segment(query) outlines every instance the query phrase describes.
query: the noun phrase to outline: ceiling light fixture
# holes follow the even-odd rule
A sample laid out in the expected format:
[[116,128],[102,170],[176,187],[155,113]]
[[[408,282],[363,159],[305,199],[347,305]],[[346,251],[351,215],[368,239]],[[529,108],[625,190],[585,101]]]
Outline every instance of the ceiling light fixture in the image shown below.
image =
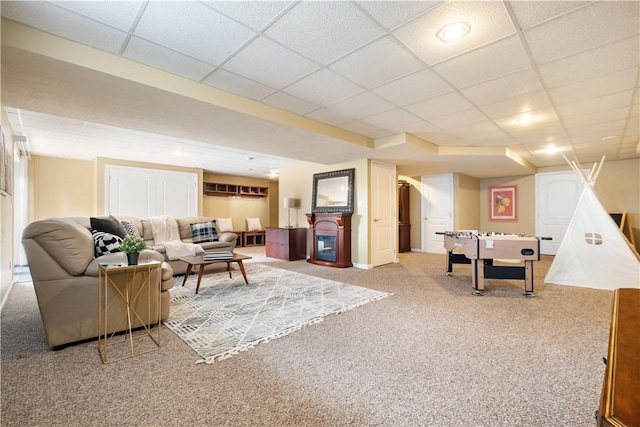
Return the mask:
[[471,27],[468,23],[464,22],[455,22],[447,25],[443,27],[438,31],[436,35],[441,41],[446,42],[450,42],[458,40],[462,38],[467,35],[470,31]]
[[616,135],[609,135],[611,136],[602,137],[601,140],[604,141],[610,140],[618,138],[618,136]]
[[534,122],[538,120],[538,116],[528,115],[530,114],[525,114],[519,117],[520,118],[515,119],[515,123],[519,125],[527,125]]

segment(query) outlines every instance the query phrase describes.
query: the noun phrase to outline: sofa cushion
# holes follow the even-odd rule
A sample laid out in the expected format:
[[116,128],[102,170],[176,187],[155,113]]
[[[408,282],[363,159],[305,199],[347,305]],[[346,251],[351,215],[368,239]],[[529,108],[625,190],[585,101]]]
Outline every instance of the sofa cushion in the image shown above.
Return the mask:
[[126,235],[125,230],[121,223],[112,215],[106,217],[91,217],[90,222],[92,230],[100,231],[116,235],[123,239]]
[[192,238],[192,242],[195,243],[211,242],[218,241],[218,236],[216,230],[216,221],[215,220],[211,221],[203,222],[191,224]]
[[115,253],[120,252],[120,246],[122,243],[122,238],[114,234],[109,233],[101,231],[93,230],[92,234],[95,246],[95,252],[96,258],[106,254],[111,253]]
[[134,237],[141,237],[139,232],[135,225],[132,222],[128,221],[121,221],[121,223],[124,229],[125,229],[126,235]]

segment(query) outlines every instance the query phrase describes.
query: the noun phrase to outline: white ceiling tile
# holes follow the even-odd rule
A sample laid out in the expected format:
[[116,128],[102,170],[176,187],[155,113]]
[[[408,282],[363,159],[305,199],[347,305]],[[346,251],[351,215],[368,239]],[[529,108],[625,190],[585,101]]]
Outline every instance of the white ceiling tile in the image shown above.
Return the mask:
[[440,129],[434,126],[428,122],[423,120],[422,120],[411,123],[405,124],[398,126],[394,127],[390,127],[388,130],[395,134],[407,133],[415,135],[422,134],[432,134],[441,131]]
[[[434,64],[492,42],[515,33],[515,29],[502,2],[493,1],[459,2],[454,1],[445,3],[406,25],[394,30],[394,34],[430,65]],[[465,22],[471,25],[471,29],[468,35],[462,39],[455,42],[443,42],[435,36],[443,26],[454,22]]]
[[594,49],[539,66],[539,70],[547,88],[552,88],[572,83],[626,69],[634,66],[638,66],[640,49],[639,38],[636,36]]
[[272,21],[290,5],[293,1],[263,1],[247,0],[237,1],[239,0],[227,1],[216,0],[214,1],[203,1],[204,4],[214,9],[254,30],[261,30]]
[[456,128],[452,127],[445,130],[454,137],[463,139],[472,137],[478,139],[489,140],[498,136],[499,136],[498,140],[502,141],[503,145],[510,137],[505,133],[494,123],[488,120],[484,120],[467,126],[461,126]]
[[526,69],[478,84],[459,90],[471,101],[477,105],[484,105],[506,100],[526,93],[537,91],[543,89],[533,69]]
[[82,16],[76,14],[47,2],[13,1],[3,1],[1,7],[2,16],[25,24],[51,34],[113,53],[118,53],[126,37],[126,33]]
[[412,104],[405,107],[410,112],[424,119],[428,120],[432,118],[468,109],[473,106],[457,92],[452,92]]
[[[580,128],[568,129],[568,133],[571,138],[586,137],[591,138],[595,141],[597,141],[604,137],[615,135],[622,135],[624,131],[626,120],[620,120],[616,121],[608,122],[594,124],[590,126],[585,126]],[[602,141],[603,143],[607,141]]]
[[434,66],[433,69],[455,87],[462,88],[532,67],[529,59],[517,36],[513,36],[488,45]]
[[210,64],[218,65],[233,52],[253,37],[256,33],[200,3],[184,1],[177,2],[151,1],[147,6],[135,30],[135,35],[153,42],[170,48]]
[[548,143],[553,141],[566,139],[567,136],[559,121],[549,121],[551,122],[540,123],[535,125],[516,127],[512,127],[506,130],[507,133],[513,137],[520,143],[527,143],[544,141]]
[[303,115],[320,107],[319,106],[296,97],[282,92],[277,92],[268,96],[261,101],[265,103],[297,114]]
[[375,114],[390,110],[394,108],[394,105],[370,92],[363,92],[363,93],[356,95],[333,104],[328,107],[330,110],[346,116],[352,116],[357,119],[374,115]]
[[206,78],[203,83],[234,94],[253,99],[260,99],[274,92],[276,90],[270,87],[222,69],[218,69]]
[[[474,108],[456,112],[446,115],[430,118],[429,121],[436,126],[452,134],[451,130],[457,129],[457,128],[480,123],[490,123],[486,116]],[[500,130],[497,127],[496,130]]]
[[405,124],[414,123],[418,118],[414,115],[400,108],[395,108],[395,109],[380,113],[361,119],[362,122],[370,124],[382,129],[389,130],[392,128],[396,128]]
[[305,115],[309,118],[315,120],[335,126],[339,126],[352,120],[354,118],[344,116],[334,112],[326,108],[322,108]]
[[564,120],[570,118],[593,114],[613,109],[629,106],[633,97],[633,91],[629,91],[621,92],[590,99],[570,104],[555,106],[559,116]]
[[482,106],[478,108],[488,116],[494,119],[542,109],[550,108],[551,105],[544,91],[537,91],[523,94],[507,100]]
[[565,105],[599,97],[605,95],[625,91],[634,87],[637,81],[638,71],[637,66],[629,69],[614,73],[586,80],[576,83],[559,87],[549,90],[550,97],[556,105]]
[[536,61],[542,64],[556,60],[623,39],[637,35],[639,26],[640,2],[630,1],[607,1],[603,2],[596,2],[563,16],[528,30],[524,34],[532,54]]
[[399,106],[403,106],[453,91],[452,87],[430,69],[425,69],[393,81],[377,88],[373,90],[373,92]]
[[[225,64],[222,68],[274,88],[280,89],[286,86],[317,69],[317,65],[305,58],[263,37],[258,37]],[[282,64],[288,64],[284,68]]]
[[308,76],[285,88],[284,91],[298,97],[320,105],[328,105],[345,98],[364,91],[364,89],[330,70],[323,68]]
[[378,128],[369,124],[358,121],[353,121],[342,125],[341,128],[354,132],[355,132],[373,139],[385,137],[391,135],[391,133],[387,131]]
[[211,65],[166,48],[136,37],[132,37],[129,41],[125,50],[123,56],[132,60],[194,80],[198,81],[204,78],[204,77],[215,68]]
[[594,114],[585,115],[576,117],[572,117],[564,119],[564,124],[567,129],[576,128],[590,125],[594,123],[610,122],[613,121],[626,119],[629,114],[629,108],[627,107],[599,112]]
[[353,4],[349,2],[340,2],[309,1],[297,3],[287,14],[276,21],[264,34],[299,53],[313,60],[326,65],[360,46],[365,44],[384,33],[383,29],[376,24],[363,12]]
[[374,1],[366,0],[357,2],[359,6],[366,10],[373,18],[386,28],[390,30],[401,24],[413,19],[424,12],[441,4],[441,1]]
[[430,132],[420,133],[415,135],[424,140],[432,143],[439,146],[452,146],[456,144],[458,140],[457,138],[443,131],[439,131],[434,133]]
[[586,5],[587,1],[513,1],[509,3],[515,14],[521,29],[526,29],[578,8]]
[[392,37],[385,37],[369,44],[342,58],[333,64],[329,68],[349,79],[355,81],[369,89],[376,87],[395,79],[412,73],[426,67],[424,63],[406,50],[403,46]]
[[59,6],[77,13],[91,18],[124,31],[129,32],[140,9],[146,2],[144,1],[94,1],[54,1],[53,3]]

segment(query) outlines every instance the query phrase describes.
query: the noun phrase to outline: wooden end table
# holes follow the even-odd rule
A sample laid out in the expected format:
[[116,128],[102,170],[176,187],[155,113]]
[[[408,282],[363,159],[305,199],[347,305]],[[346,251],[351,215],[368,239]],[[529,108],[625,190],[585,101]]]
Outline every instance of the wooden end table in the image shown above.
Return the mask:
[[243,264],[243,260],[250,259],[253,257],[237,254],[234,253],[232,259],[208,260],[204,260],[204,255],[178,258],[182,261],[188,264],[182,286],[184,286],[188,277],[194,266],[199,266],[196,290],[194,294],[198,294],[201,281],[205,266],[210,264],[223,263],[227,263],[227,270],[229,273],[229,277],[232,278],[231,263],[236,263],[238,266],[243,276],[245,283],[249,284]]

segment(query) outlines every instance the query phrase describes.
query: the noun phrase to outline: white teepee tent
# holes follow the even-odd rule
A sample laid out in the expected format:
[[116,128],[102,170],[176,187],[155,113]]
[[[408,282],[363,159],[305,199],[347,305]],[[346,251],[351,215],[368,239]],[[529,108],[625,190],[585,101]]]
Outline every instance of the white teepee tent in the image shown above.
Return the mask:
[[581,177],[584,189],[557,253],[545,279],[546,283],[560,284],[612,290],[618,288],[640,288],[640,256],[630,244],[614,221],[599,201],[592,188],[596,180],[604,160],[594,166],[588,178],[575,160],[571,162],[564,158]]

